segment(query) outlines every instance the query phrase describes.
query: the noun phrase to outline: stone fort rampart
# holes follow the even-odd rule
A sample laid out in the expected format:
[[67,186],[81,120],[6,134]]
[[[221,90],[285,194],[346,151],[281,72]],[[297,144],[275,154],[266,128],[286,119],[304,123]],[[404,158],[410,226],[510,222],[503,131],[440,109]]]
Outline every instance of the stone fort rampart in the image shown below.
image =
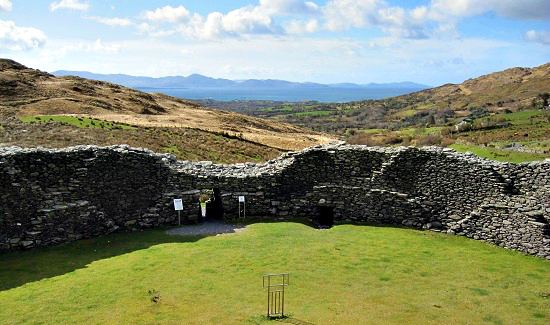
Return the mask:
[[124,146],[103,147],[83,146],[56,150],[44,149],[0,148],[0,251],[46,246],[118,231],[129,231],[178,223],[171,199],[182,198],[184,203],[183,220],[196,220],[198,213],[198,198],[202,190],[218,189],[225,219],[235,219],[238,214],[238,196],[245,195],[247,202],[247,218],[266,219],[308,218],[315,222],[328,216],[336,223],[387,224],[440,231],[486,241],[507,248],[550,259],[550,161],[520,164],[498,163],[440,148],[385,148],[345,145],[331,145],[289,153],[263,164],[220,165],[209,162],[194,162],[178,161],[172,156]]

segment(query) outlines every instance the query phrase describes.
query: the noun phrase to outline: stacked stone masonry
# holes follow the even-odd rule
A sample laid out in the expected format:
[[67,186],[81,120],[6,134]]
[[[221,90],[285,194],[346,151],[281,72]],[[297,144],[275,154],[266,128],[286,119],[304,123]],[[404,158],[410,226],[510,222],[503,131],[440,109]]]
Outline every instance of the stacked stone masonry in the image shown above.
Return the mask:
[[238,217],[238,195],[246,196],[247,218],[278,220],[293,218],[308,218],[315,222],[323,206],[333,210],[334,223],[378,224],[395,225],[445,232],[485,241],[507,248],[550,259],[550,161],[516,164],[494,162],[446,149],[433,147],[417,148],[382,148],[339,144],[312,148],[297,152],[286,153],[279,158],[262,164],[219,165],[208,162],[177,161],[174,156],[121,146],[106,147],[84,146],[56,150],[9,147],[0,149],[0,251],[46,246],[118,231],[131,231],[178,223],[172,203],[173,198],[182,198],[184,203],[183,221],[193,221],[198,217],[198,198],[202,191],[216,188],[220,190],[226,220]]

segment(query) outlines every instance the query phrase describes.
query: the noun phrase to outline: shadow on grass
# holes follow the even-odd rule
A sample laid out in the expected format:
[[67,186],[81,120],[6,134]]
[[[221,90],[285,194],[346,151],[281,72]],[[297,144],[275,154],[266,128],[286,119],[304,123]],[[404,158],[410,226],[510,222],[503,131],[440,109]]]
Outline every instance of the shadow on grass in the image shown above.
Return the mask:
[[[165,243],[177,243],[194,242],[214,234],[202,235],[192,234],[170,235],[166,233],[167,228],[128,233],[117,233],[90,239],[86,239],[51,247],[39,248],[28,251],[18,251],[6,253],[0,253],[0,291],[8,290],[32,282],[65,274],[85,267],[92,262],[148,248],[155,245]],[[300,223],[310,227],[316,228],[312,222],[304,218],[288,218],[279,220],[252,219],[240,224],[247,225],[258,223],[267,223],[290,222]],[[199,228],[203,225],[192,225],[191,227]],[[309,324],[307,323],[295,323],[299,324]]]
[[[5,253],[0,253],[0,292],[21,286],[28,283],[65,274],[85,267],[92,262],[148,248],[158,244],[194,242],[206,237],[215,236],[215,233],[203,234],[194,234],[195,229],[199,229],[208,223],[196,225],[190,225],[191,232],[170,230],[174,235],[170,235],[165,232],[170,228],[160,228],[138,232],[124,233],[116,233],[94,238],[80,240],[56,246],[33,249],[29,251],[17,251]],[[241,225],[246,225],[267,221],[259,219],[247,221]],[[223,232],[234,232],[224,228]]]
[[284,318],[276,319],[277,322],[285,323],[289,324],[302,325],[315,325],[315,324],[305,321],[301,320],[291,317],[286,317]]
[[166,228],[146,231],[130,233],[117,233],[91,239],[86,239],[51,247],[34,249],[30,251],[19,251],[0,254],[0,291],[2,291],[21,286],[27,283],[68,273],[85,267],[92,262],[148,248],[155,245],[165,243],[177,243],[194,242],[206,237],[206,235],[186,236],[171,236],[165,233]]

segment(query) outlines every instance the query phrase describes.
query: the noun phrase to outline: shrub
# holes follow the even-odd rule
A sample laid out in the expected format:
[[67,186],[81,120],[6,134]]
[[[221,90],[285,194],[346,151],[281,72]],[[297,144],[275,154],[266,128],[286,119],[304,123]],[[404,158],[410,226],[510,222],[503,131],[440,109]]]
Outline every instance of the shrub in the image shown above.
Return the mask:
[[441,144],[441,136],[439,135],[430,134],[423,137],[418,138],[416,143],[418,144],[416,145],[437,145]]
[[452,137],[453,132],[453,128],[449,127],[445,127],[447,128],[443,128],[440,130],[440,134],[443,136],[447,136],[451,135]]
[[400,137],[392,134],[388,135],[382,135],[362,133],[359,133],[353,136],[348,139],[348,143],[353,144],[359,144],[371,146],[376,146],[393,145],[402,143],[403,139]]
[[455,143],[455,140],[451,138],[447,137],[443,137],[441,141],[440,145],[446,147],[451,145]]
[[209,194],[205,193],[204,193],[199,196],[199,201],[202,203],[209,201],[211,197]]

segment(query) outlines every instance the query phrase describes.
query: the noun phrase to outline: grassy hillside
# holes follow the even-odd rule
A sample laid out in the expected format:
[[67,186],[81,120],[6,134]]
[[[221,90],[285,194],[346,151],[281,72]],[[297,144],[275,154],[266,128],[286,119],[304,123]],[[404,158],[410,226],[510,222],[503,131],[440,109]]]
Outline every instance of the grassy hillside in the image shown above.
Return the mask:
[[[465,117],[484,112],[492,114],[532,108],[534,104],[541,105],[539,96],[550,92],[550,63],[534,68],[514,68],[468,80],[460,84],[449,84],[401,96],[378,100],[369,100],[337,104],[328,104],[312,102],[296,103],[280,103],[251,111],[244,107],[242,111],[256,116],[273,118],[298,125],[306,125],[316,130],[333,132],[343,134],[347,131],[377,128],[401,128],[433,123],[442,125],[459,121]],[[229,103],[228,108],[241,111]]]
[[49,146],[64,146],[83,143],[98,144],[127,143],[134,146],[145,147],[158,151],[171,151],[183,159],[195,159],[212,157],[219,162],[228,162],[269,159],[284,150],[297,150],[313,145],[331,142],[333,138],[323,134],[292,125],[219,110],[209,109],[192,102],[158,94],[149,94],[109,83],[73,77],[58,78],[47,73],[31,69],[10,60],[0,59],[0,145]]
[[[12,61],[0,59],[0,145],[49,146],[64,146],[78,144],[107,144],[124,143],[161,152],[172,152],[182,159],[206,159],[223,162],[258,161],[270,159],[287,150],[295,150],[341,138],[357,144],[378,145],[431,145],[450,146],[461,151],[471,151],[483,157],[504,161],[519,162],[550,158],[550,110],[544,108],[550,102],[550,63],[534,68],[514,68],[468,80],[459,85],[450,84],[398,97],[337,104],[329,104],[314,102],[292,103],[257,101],[212,102],[216,107],[248,114],[243,115],[221,110],[208,109],[193,102],[158,94],[148,94],[112,84],[73,77],[57,78],[41,71],[29,69]],[[308,131],[306,127],[317,131]]]
[[157,152],[163,152],[175,154],[179,159],[188,160],[208,160],[223,163],[250,162],[260,162],[275,158],[281,154],[281,150],[253,142],[224,133],[208,132],[191,128],[153,127],[133,126],[128,124],[109,122],[104,120],[58,115],[46,115],[14,117],[0,115],[0,145],[16,145],[26,147],[42,146],[51,148],[90,144],[103,145],[127,144],[134,147],[144,147]]
[[3,254],[0,270],[0,322],[34,324],[61,324],[76,323],[99,324],[270,324],[265,318],[266,293],[262,287],[262,275],[271,272],[291,272],[290,285],[286,293],[286,310],[291,317],[285,321],[295,324],[481,324],[547,324],[550,319],[549,296],[550,264],[546,261],[465,238],[430,232],[393,228],[344,225],[327,230],[318,230],[296,223],[252,224],[242,232],[205,238],[171,237],[159,230],[128,234],[118,234],[30,252]]
[[[544,159],[550,157],[550,110],[544,110],[544,106],[548,106],[550,99],[550,63],[534,68],[514,68],[468,80],[460,84],[450,84],[406,95],[379,100],[370,100],[338,104],[332,104],[312,102],[296,103],[275,103],[255,101],[254,105],[244,106],[240,110],[234,102],[228,103],[229,109],[260,117],[269,118],[339,135],[352,143],[372,145],[432,145],[451,146],[457,150],[473,152],[487,158],[515,162]],[[221,107],[221,103],[217,101],[216,106]]]
[[550,111],[546,110],[533,109],[509,113],[499,113],[476,118],[465,124],[465,129],[459,131],[455,125],[447,126],[411,127],[393,130],[383,129],[370,129],[353,132],[347,140],[351,143],[374,145],[430,145],[449,146],[459,151],[469,151],[485,158],[502,161],[521,162],[550,158]]

